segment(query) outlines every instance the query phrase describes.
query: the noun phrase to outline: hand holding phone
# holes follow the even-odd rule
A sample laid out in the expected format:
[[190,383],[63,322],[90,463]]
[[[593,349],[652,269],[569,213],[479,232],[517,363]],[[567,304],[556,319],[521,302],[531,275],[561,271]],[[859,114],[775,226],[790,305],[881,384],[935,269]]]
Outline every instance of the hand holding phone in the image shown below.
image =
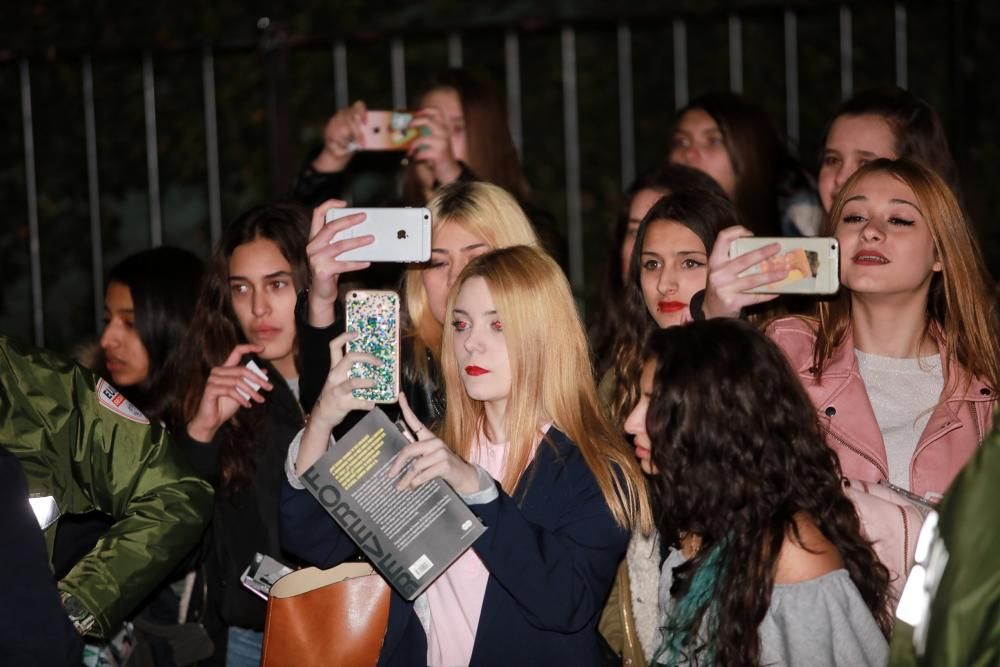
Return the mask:
[[744,237],[733,241],[730,247],[730,257],[734,258],[764,246],[779,245],[780,249],[777,253],[742,271],[739,277],[785,272],[785,278],[748,289],[750,293],[783,294],[832,294],[839,289],[839,246],[837,240],[831,237],[804,237],[782,238]]

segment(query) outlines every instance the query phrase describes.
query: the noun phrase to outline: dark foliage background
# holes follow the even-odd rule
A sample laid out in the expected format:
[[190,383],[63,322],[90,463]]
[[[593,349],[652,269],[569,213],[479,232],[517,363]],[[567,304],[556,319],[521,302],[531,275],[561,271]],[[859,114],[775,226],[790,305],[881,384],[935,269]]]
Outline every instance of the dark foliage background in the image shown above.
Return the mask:
[[[593,308],[622,178],[619,138],[616,25],[627,19],[632,28],[637,168],[660,161],[675,106],[672,15],[687,18],[690,95],[729,87],[728,15],[736,11],[743,19],[744,91],[769,108],[780,127],[785,122],[784,8],[793,7],[798,13],[801,159],[814,169],[824,126],[840,100],[839,5],[820,0],[779,3],[766,0],[608,3],[595,1],[483,3],[440,0],[388,3],[300,0],[276,4],[231,2],[125,2],[67,0],[6,4],[0,32],[0,333],[32,339],[28,219],[19,65],[26,56],[31,78],[46,346],[64,350],[95,333],[81,66],[82,57],[90,53],[94,76],[100,213],[104,267],[151,244],[143,110],[142,53],[151,50],[155,69],[157,140],[164,242],[208,256],[210,236],[201,60],[204,45],[214,49],[223,223],[253,204],[281,195],[308,148],[318,143],[324,120],[336,108],[331,44],[336,37],[348,39],[348,94],[378,109],[391,107],[389,38],[401,34],[405,42],[408,99],[431,73],[448,66],[447,33],[462,31],[464,64],[482,70],[504,85],[504,30],[519,29],[524,165],[542,204],[564,222],[566,215],[560,23],[574,23],[576,36],[585,263],[584,303]],[[1000,89],[992,79],[998,63],[1000,10],[994,2],[906,2],[909,88],[938,107],[948,125],[963,174],[966,200],[995,275],[1000,265],[1000,239],[993,218],[1000,202],[1000,131],[994,110],[1000,107]],[[895,81],[894,2],[853,2],[854,90]],[[287,120],[275,130],[268,113],[269,91],[274,91]],[[264,15],[271,20],[266,32],[257,27]]]

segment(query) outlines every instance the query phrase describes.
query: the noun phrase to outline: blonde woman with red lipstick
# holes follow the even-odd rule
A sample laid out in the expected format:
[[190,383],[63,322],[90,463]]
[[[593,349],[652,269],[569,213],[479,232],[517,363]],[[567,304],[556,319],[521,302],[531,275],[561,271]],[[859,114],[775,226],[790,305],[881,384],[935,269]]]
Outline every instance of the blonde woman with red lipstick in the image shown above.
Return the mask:
[[834,300],[820,302],[813,318],[785,318],[770,325],[769,333],[785,351],[813,401],[829,445],[837,452],[845,476],[873,483],[885,480],[931,501],[940,497],[989,431],[1000,374],[1000,351],[989,279],[974,234],[949,186],[930,169],[914,161],[879,159],[861,168],[849,179],[835,199],[823,233],[837,237],[841,250],[841,290]]
[[[281,467],[288,443],[305,422],[298,398],[298,340],[294,314],[297,292],[309,284],[306,248],[309,220],[304,210],[288,205],[257,206],[236,219],[224,231],[210,261],[187,339],[187,358],[191,365],[186,408],[187,429],[178,439],[199,472],[216,486],[216,502],[212,520],[211,551],[207,564],[209,618],[222,619],[214,635],[217,657],[225,656],[227,667],[259,665],[266,603],[240,585],[240,576],[257,552],[285,561],[278,539],[278,505],[282,480]],[[244,366],[251,359],[263,370],[264,378]]]
[[[420,422],[401,395],[404,417],[419,440],[402,451],[388,474],[410,467],[398,485],[411,489],[432,478],[442,478],[462,496],[489,530],[412,604],[393,593],[379,663],[384,667],[453,667],[457,665],[597,665],[601,656],[596,622],[632,529],[648,530],[650,513],[644,480],[633,457],[599,407],[591,374],[587,341],[567,281],[555,261],[536,248],[516,246],[490,252],[471,261],[458,277],[448,298],[441,354],[447,406],[442,427],[436,433]],[[292,443],[285,468],[288,477],[281,508],[282,541],[288,549],[321,567],[330,567],[357,555],[357,547],[298,481],[297,474],[309,469],[330,444],[331,431],[350,410],[367,407],[350,395],[358,381],[345,381],[345,370],[361,356],[339,353],[351,334],[343,334],[332,345],[334,363],[327,384],[300,439]]]

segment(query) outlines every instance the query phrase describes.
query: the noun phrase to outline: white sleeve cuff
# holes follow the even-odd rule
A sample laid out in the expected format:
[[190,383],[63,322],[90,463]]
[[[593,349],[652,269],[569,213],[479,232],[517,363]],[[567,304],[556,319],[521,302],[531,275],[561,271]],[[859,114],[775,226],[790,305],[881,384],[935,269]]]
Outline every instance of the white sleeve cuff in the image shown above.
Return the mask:
[[459,494],[463,501],[468,505],[486,504],[498,498],[499,494],[496,481],[490,475],[487,471],[480,466],[473,464],[477,471],[479,482],[479,490],[470,494]]
[[[303,428],[295,435],[288,448],[288,452],[285,462],[285,473],[288,481],[292,488],[299,490],[304,490],[305,486],[300,482],[296,470],[296,462],[305,428]],[[328,445],[328,449],[336,442],[331,433]]]

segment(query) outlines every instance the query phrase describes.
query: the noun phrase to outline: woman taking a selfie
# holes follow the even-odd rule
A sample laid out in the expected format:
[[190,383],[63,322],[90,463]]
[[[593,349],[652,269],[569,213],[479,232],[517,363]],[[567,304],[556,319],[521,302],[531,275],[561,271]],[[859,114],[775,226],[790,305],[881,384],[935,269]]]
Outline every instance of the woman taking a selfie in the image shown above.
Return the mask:
[[[591,377],[586,341],[569,286],[555,262],[536,249],[520,246],[496,251],[475,259],[462,273],[448,301],[442,348],[442,369],[448,404],[443,424],[436,435],[419,421],[400,398],[408,424],[420,440],[404,449],[389,474],[412,464],[398,484],[412,489],[432,477],[446,480],[490,529],[411,606],[394,593],[380,665],[598,664],[599,648],[596,621],[632,528],[645,529],[650,517],[643,480],[634,459],[600,411]],[[286,469],[291,487],[285,489],[282,510],[282,538],[286,548],[321,567],[331,567],[351,557],[358,549],[307,491],[295,490],[297,478],[327,450],[331,430],[349,410],[369,407],[349,393],[366,382],[344,379],[351,363],[370,359],[337,351],[330,379],[300,440],[291,446]],[[339,349],[351,334],[344,334],[332,348]]]
[[839,239],[842,287],[835,299],[818,302],[814,318],[786,318],[770,325],[768,332],[788,356],[814,404],[830,446],[837,452],[846,477],[872,482],[886,480],[923,498],[937,500],[989,431],[1000,374],[1000,348],[988,278],[975,237],[949,187],[930,169],[905,159],[894,161],[879,159],[857,170],[838,195],[823,233]]

